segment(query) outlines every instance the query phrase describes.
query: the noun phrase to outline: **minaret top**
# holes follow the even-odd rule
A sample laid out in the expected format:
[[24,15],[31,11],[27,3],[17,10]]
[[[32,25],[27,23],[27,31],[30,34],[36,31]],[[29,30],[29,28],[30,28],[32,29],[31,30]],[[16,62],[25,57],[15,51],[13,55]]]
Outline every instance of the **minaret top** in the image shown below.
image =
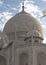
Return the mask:
[[24,11],[24,1],[22,4],[22,11]]

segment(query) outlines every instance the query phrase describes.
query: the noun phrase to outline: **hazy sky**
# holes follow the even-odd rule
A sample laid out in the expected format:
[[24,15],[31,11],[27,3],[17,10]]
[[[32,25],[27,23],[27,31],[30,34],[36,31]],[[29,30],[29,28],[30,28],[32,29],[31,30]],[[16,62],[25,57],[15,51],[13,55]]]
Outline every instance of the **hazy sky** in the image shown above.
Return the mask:
[[11,17],[15,15],[22,10],[22,6],[21,8],[22,4],[22,2],[24,2],[25,10],[25,11],[31,14],[39,20],[40,20],[41,23],[43,27],[44,38],[44,42],[46,42],[46,17],[45,17],[41,19],[40,17],[43,16],[42,11],[42,10],[46,8],[46,0],[0,0],[0,30],[3,30],[3,28],[5,24]]

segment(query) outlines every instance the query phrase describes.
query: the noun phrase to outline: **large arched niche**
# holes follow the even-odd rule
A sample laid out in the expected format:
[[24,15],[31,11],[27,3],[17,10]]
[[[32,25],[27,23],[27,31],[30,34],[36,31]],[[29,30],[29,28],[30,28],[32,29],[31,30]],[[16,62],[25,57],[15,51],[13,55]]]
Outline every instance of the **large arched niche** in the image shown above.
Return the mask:
[[5,57],[4,57],[0,55],[0,65],[7,65],[6,62],[6,61]]
[[21,53],[19,56],[19,65],[28,65],[28,53]]
[[46,63],[46,54],[43,52],[39,52],[37,55],[37,65],[45,65]]

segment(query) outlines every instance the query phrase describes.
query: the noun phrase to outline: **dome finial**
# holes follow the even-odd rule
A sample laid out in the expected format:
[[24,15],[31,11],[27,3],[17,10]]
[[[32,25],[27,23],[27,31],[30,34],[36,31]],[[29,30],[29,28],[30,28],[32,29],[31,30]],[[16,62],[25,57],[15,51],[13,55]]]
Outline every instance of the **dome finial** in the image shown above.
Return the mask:
[[22,11],[24,11],[24,1],[22,4]]

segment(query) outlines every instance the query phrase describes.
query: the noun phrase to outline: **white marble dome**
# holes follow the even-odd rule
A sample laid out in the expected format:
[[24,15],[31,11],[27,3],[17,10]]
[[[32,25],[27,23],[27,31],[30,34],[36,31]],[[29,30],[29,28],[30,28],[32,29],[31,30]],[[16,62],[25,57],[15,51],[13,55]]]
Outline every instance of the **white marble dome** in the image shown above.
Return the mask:
[[[39,37],[40,35],[43,39],[43,33],[41,24],[38,20],[28,13],[23,10],[22,11],[14,16],[9,20],[8,21],[5,25],[4,30],[4,32],[8,33],[11,32],[21,31],[25,31],[32,33],[33,33],[33,30],[35,30],[39,32],[40,33]],[[31,31],[32,32],[30,32],[30,31]]]

